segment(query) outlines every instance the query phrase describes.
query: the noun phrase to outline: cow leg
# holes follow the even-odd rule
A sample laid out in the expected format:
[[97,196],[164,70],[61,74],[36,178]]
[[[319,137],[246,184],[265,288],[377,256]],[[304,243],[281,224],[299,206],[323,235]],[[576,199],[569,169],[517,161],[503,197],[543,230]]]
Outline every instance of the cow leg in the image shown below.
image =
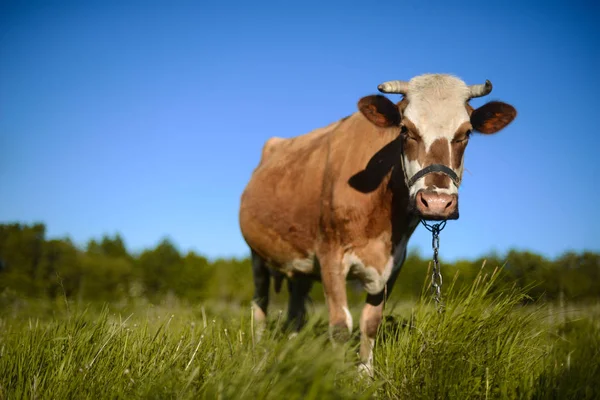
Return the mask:
[[253,277],[255,288],[252,304],[256,335],[259,341],[266,325],[266,318],[269,299],[269,294],[270,274],[264,260],[256,253],[252,250],[251,254]]
[[342,265],[342,260],[341,256],[330,254],[318,258],[321,266],[321,277],[329,315],[329,330],[330,336],[333,341],[341,342],[349,340],[352,330],[352,317],[349,311],[347,303],[346,282],[346,274]]
[[384,290],[380,293],[375,295],[367,295],[366,303],[362,311],[360,319],[360,363],[359,370],[372,377],[373,370],[373,351],[375,338],[383,316],[384,296],[385,298]]
[[288,288],[290,293],[290,297],[288,305],[287,327],[295,332],[299,332],[306,322],[306,302],[309,291],[310,292],[312,285],[312,279],[306,275],[300,274],[296,274],[294,277],[288,280]]
[[360,319],[360,350],[359,354],[361,363],[359,369],[362,372],[370,376],[373,376],[373,352],[374,344],[377,332],[383,318],[383,311],[386,298],[390,295],[396,280],[406,257],[406,249],[401,258],[389,277],[384,290],[377,294],[367,294],[366,303],[362,311]]

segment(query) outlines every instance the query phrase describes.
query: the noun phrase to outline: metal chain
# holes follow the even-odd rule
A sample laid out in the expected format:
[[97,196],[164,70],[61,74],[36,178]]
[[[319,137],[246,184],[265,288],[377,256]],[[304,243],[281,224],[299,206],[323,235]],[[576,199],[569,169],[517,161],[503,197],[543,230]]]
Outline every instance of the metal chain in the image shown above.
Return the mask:
[[429,224],[424,220],[420,220],[426,229],[432,233],[433,264],[431,283],[431,287],[435,302],[436,302],[437,309],[440,314],[443,310],[443,305],[441,297],[441,290],[443,282],[438,258],[439,242],[439,234],[444,228],[446,224],[446,220],[439,223]]

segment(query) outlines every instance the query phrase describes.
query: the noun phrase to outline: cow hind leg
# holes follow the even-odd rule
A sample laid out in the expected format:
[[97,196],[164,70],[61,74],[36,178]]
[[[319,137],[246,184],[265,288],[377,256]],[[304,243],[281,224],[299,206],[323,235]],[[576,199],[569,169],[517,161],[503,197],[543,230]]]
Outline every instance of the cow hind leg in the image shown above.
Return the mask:
[[306,322],[306,302],[312,286],[312,279],[306,275],[300,274],[296,274],[294,277],[288,280],[288,288],[290,293],[290,297],[288,305],[287,328],[296,333],[300,331]]
[[252,303],[256,337],[260,340],[265,328],[266,322],[267,311],[269,300],[269,294],[270,274],[265,262],[259,255],[252,250],[251,254],[253,278],[255,288]]

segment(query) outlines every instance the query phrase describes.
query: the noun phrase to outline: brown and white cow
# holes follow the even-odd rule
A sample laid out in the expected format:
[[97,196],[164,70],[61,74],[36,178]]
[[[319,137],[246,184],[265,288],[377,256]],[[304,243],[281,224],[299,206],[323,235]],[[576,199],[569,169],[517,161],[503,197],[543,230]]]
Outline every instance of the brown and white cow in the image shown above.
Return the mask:
[[407,244],[420,219],[458,219],[458,189],[463,170],[463,156],[472,131],[492,135],[507,126],[516,116],[516,110],[511,105],[501,102],[490,102],[474,110],[469,103],[471,98],[487,95],[492,89],[491,83],[467,86],[462,80],[447,74],[427,74],[405,81],[385,82],[378,87],[381,92],[402,94],[403,98],[397,105],[382,95],[365,96],[358,101],[358,112],[322,128],[290,139],[272,138],[264,145],[262,157],[242,195],[239,218],[242,233],[251,250],[255,288],[253,303],[255,320],[260,324],[266,319],[271,271],[289,278],[291,292],[287,320],[294,329],[300,329],[305,319],[305,300],[313,280],[322,280],[328,308],[330,331],[334,337],[347,337],[352,328],[352,318],[347,306],[346,278],[359,279],[368,295],[359,323],[361,336],[360,357],[365,369],[371,372],[373,342],[382,317],[385,294],[389,295],[406,256]]

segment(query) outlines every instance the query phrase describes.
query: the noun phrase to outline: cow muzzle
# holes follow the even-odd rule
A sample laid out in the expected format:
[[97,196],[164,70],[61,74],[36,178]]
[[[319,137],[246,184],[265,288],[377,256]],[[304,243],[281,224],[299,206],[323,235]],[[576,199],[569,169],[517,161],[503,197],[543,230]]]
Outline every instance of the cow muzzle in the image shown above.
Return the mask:
[[458,210],[458,196],[455,194],[438,193],[430,190],[420,190],[417,194],[415,200],[416,209],[421,218],[427,220],[451,220],[458,219],[459,215]]

